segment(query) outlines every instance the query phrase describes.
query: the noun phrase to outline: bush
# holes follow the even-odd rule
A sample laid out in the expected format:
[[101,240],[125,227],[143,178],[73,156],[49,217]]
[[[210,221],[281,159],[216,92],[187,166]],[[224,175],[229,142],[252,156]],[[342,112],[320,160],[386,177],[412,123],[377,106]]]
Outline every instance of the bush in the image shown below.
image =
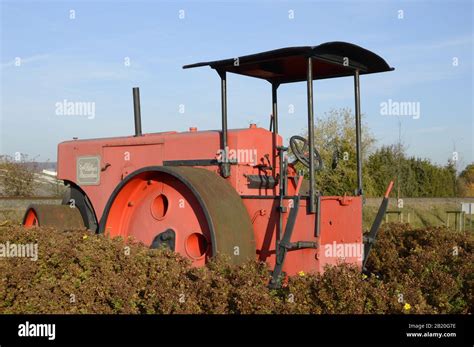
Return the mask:
[[33,168],[27,165],[27,158],[25,155],[18,161],[8,156],[4,156],[0,158],[0,186],[2,187],[3,195],[13,197],[31,196],[35,189],[35,184],[34,180],[35,174]]
[[[323,195],[337,195],[352,194],[357,187],[356,141],[355,118],[350,109],[344,108],[340,109],[333,109],[325,113],[323,117],[317,119],[315,123],[314,133],[316,148],[320,154],[323,164],[322,170],[317,172],[316,187]],[[362,123],[362,151],[364,162],[371,151],[375,141],[366,124]],[[370,177],[364,173],[364,190],[370,194],[372,190]],[[307,178],[309,170],[299,162],[296,166],[297,170],[303,170]],[[335,153],[338,160],[337,168],[333,169],[332,164]],[[307,133],[302,135],[307,139]]]
[[266,265],[255,261],[239,266],[231,266],[226,258],[216,257],[205,268],[192,268],[187,260],[167,249],[151,250],[129,240],[126,244],[120,238],[112,239],[80,231],[58,232],[51,229],[41,228],[25,229],[11,225],[0,230],[0,243],[38,243],[39,255],[37,262],[24,258],[0,258],[0,313],[163,313],[223,314],[274,313],[290,314],[443,313],[472,313],[473,301],[473,273],[472,234],[460,233],[440,228],[413,230],[407,225],[390,224],[384,227],[367,264],[373,275],[363,275],[358,268],[348,265],[327,268],[324,274],[304,274],[288,279],[283,288],[276,290],[268,290],[269,271]]
[[377,246],[371,254],[367,266],[370,271],[379,274],[384,281],[389,282],[393,285],[398,284],[400,294],[412,288],[418,288],[423,295],[424,299],[434,313],[468,313],[474,306],[473,288],[474,278],[473,235],[468,232],[463,233],[444,228],[411,229],[409,225],[393,224],[381,230],[377,242]]
[[383,146],[370,155],[364,164],[367,176],[370,178],[373,190],[368,192],[372,196],[381,196],[384,194],[388,181],[396,178],[400,184],[400,195],[406,197],[451,197],[456,196],[457,177],[454,164],[451,160],[444,166],[431,163],[430,160],[412,157],[408,157],[404,148],[392,145],[393,146]]

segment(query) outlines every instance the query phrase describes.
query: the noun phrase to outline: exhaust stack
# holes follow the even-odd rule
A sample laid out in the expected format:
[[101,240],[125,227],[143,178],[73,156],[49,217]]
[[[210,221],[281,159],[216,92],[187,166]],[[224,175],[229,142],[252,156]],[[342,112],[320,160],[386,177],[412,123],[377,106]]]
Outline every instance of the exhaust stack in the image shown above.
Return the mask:
[[134,114],[135,132],[135,136],[142,136],[141,118],[140,103],[140,99],[139,88],[134,86],[133,90],[133,94]]

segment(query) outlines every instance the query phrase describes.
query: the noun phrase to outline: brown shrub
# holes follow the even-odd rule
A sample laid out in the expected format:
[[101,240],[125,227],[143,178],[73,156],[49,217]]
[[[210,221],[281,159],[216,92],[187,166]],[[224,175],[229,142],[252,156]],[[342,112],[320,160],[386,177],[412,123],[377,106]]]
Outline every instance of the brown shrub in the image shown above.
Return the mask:
[[21,154],[17,160],[9,156],[0,156],[0,170],[2,171],[0,175],[0,191],[6,196],[14,197],[25,196],[29,196],[33,194],[35,189],[35,184],[34,177],[35,179],[34,166],[28,166],[28,157]]
[[[421,311],[431,311],[435,313],[468,313],[474,305],[473,298],[473,275],[474,271],[473,242],[473,234],[468,232],[457,232],[450,229],[442,228],[411,229],[409,225],[391,224],[380,231],[376,246],[370,256],[367,267],[370,271],[379,274],[384,281],[388,283],[409,302],[407,296],[409,292],[412,297],[410,301],[420,300]],[[416,288],[420,293],[413,296]],[[422,296],[426,304],[421,303]],[[431,306],[429,310],[426,305]]]
[[187,260],[169,250],[151,250],[130,240],[126,244],[119,238],[113,239],[78,231],[60,233],[47,228],[28,229],[12,226],[0,229],[0,243],[38,243],[39,255],[37,262],[22,258],[0,258],[0,313],[211,313],[215,314],[280,313],[288,314],[445,313],[471,313],[473,305],[473,276],[472,235],[441,229],[411,230],[408,225],[391,225],[383,227],[367,266],[374,275],[367,277],[358,269],[348,265],[327,268],[324,274],[307,274],[290,278],[282,289],[268,290],[269,270],[265,264],[252,261],[240,266],[231,266],[226,258],[216,257],[204,268],[192,268]]

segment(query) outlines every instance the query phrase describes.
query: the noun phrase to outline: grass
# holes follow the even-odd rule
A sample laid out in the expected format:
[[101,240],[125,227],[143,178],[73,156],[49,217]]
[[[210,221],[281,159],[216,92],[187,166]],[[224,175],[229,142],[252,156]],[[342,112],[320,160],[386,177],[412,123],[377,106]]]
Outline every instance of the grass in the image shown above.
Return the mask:
[[[408,222],[408,212],[410,215],[410,223],[414,228],[433,227],[439,227],[446,226],[447,215],[445,211],[452,210],[460,210],[459,202],[463,199],[452,199],[448,198],[444,199],[421,198],[419,199],[404,199],[404,205],[401,210],[403,213],[403,222]],[[0,221],[8,221],[14,223],[21,223],[26,208],[30,202],[25,201],[10,203],[4,201],[0,208]],[[381,199],[368,198],[363,209],[363,222],[364,230],[369,229],[376,215]],[[470,216],[466,215],[466,228],[474,232],[474,216]],[[388,210],[390,211],[398,210],[395,199],[391,199]],[[388,216],[388,222],[397,222],[397,215],[392,214]],[[51,201],[35,201],[35,203],[59,203],[59,201]],[[451,216],[451,226],[453,222],[453,216]],[[471,220],[472,225],[468,226]]]
[[[446,227],[447,215],[446,211],[460,210],[459,202],[457,200],[443,199],[442,200],[426,198],[426,199],[404,199],[403,208],[399,209],[396,204],[395,199],[391,199],[389,204],[388,211],[401,211],[403,215],[403,221],[405,224],[409,220],[409,224],[415,228],[438,227]],[[364,230],[369,229],[376,215],[381,199],[368,199],[363,209],[363,222]],[[474,216],[465,215],[465,230],[474,231]],[[388,222],[398,222],[398,215],[394,214],[387,214]],[[450,216],[450,226],[454,229],[454,215]],[[471,226],[468,224],[471,222]]]

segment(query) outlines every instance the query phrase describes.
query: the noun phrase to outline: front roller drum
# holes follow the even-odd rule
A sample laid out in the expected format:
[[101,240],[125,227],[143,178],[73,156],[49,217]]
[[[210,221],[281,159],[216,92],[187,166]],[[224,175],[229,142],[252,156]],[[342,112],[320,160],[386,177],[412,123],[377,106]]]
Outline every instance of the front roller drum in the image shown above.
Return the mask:
[[113,237],[118,236],[125,238],[131,237],[152,248],[167,247],[189,259],[194,266],[203,266],[209,259],[217,254],[227,255],[232,263],[239,264],[256,257],[255,243],[252,224],[240,197],[231,185],[215,173],[204,169],[184,167],[170,167],[155,166],[140,169],[126,177],[113,192],[104,212],[98,231]]
[[30,204],[26,211],[23,221],[23,225],[27,228],[34,227],[51,227],[61,231],[69,230],[86,229],[81,215],[78,209],[69,205],[54,205],[34,204]]

